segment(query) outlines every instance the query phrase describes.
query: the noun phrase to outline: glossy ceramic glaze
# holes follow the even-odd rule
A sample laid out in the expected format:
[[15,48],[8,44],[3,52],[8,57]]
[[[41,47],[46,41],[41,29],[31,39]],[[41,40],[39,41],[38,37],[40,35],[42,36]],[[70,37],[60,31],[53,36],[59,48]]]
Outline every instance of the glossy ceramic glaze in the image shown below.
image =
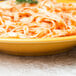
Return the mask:
[[53,54],[61,52],[66,51],[65,49],[72,47],[76,45],[76,36],[67,36],[69,37],[64,37],[54,38],[48,39],[50,38],[44,39],[5,39],[1,38],[0,41],[0,51],[3,52],[10,54],[17,55],[44,55]]
[[76,1],[76,0],[57,0],[57,2],[61,3],[59,2],[68,3],[73,3],[71,2],[75,3]]

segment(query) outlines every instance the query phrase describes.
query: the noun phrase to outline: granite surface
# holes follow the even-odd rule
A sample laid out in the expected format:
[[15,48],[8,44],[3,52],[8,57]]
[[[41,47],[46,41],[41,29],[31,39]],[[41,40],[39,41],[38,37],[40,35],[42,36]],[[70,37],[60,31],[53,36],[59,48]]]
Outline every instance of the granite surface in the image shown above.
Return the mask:
[[32,57],[25,57],[13,56],[4,54],[0,54],[0,76],[76,76],[76,48],[73,48],[72,50],[65,53],[63,53],[55,55],[48,56]]

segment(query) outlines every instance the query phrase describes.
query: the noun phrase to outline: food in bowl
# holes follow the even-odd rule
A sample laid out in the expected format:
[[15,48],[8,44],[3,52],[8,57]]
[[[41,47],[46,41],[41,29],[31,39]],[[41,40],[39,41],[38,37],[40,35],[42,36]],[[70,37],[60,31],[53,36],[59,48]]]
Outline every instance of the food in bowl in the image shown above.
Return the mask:
[[35,3],[21,2],[16,2],[19,0],[11,0],[9,1],[5,1],[0,3],[0,38],[48,38],[61,37],[73,35],[76,35],[76,3],[58,3],[54,0],[37,0],[39,1]]

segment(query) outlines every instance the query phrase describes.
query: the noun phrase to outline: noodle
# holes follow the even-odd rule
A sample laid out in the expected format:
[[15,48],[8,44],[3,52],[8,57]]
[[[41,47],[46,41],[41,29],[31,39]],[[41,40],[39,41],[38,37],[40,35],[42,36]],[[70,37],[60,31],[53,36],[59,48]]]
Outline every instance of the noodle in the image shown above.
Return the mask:
[[15,0],[12,0],[8,1],[0,2],[0,37],[9,38],[45,38],[60,37],[74,35],[76,35],[76,3],[58,3],[54,0],[37,0],[39,1],[38,4],[32,4],[26,3],[16,4]]

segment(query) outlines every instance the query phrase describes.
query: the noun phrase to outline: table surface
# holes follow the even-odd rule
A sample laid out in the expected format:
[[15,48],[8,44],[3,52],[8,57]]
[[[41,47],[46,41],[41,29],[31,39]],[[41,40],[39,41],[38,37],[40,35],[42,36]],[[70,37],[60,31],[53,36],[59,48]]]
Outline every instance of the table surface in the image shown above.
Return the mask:
[[0,54],[0,76],[76,76],[76,48],[73,48],[72,50],[65,53],[63,53],[55,55],[47,56],[31,57],[25,57],[13,56],[4,54]]

